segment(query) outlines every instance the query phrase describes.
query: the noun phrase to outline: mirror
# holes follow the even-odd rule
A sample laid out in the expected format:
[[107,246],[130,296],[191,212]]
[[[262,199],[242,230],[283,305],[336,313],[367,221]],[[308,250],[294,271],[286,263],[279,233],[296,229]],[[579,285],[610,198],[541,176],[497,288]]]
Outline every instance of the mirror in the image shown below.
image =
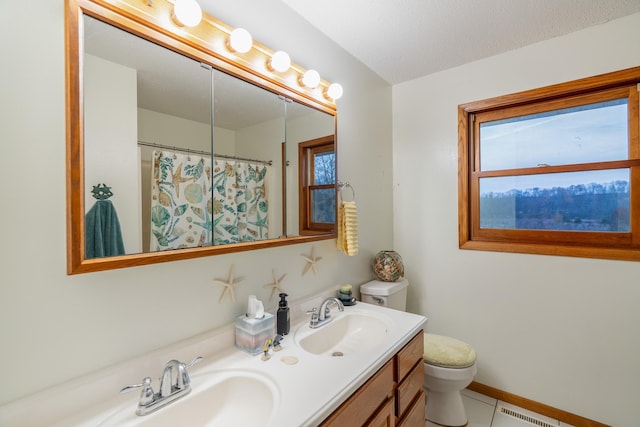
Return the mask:
[[[298,222],[297,144],[304,139],[335,133],[334,111],[255,76],[240,72],[167,37],[109,11],[103,11],[91,1],[69,0],[71,12],[78,2],[78,15],[67,21],[68,79],[68,273],[72,274],[277,246],[335,237],[334,231],[300,237]],[[105,220],[116,225],[105,235]]]
[[[286,177],[286,212],[287,224],[286,228],[290,234],[314,234],[332,232],[336,230],[335,224],[336,220],[336,161],[335,157],[334,117],[296,102],[287,103],[286,138],[286,157],[289,162]],[[309,153],[302,153],[303,148],[314,141],[321,141],[331,140],[334,146],[328,154],[331,160],[326,168],[321,169],[315,164],[316,176],[322,171],[327,177],[320,182],[330,184],[330,188],[319,188],[312,190],[309,198],[301,189],[305,184],[300,182],[301,167],[304,173],[305,168],[301,163],[301,157]],[[305,220],[305,208],[310,209],[315,220],[325,224],[312,231]],[[312,206],[303,206],[312,199]],[[314,158],[310,156],[308,161],[312,162]]]

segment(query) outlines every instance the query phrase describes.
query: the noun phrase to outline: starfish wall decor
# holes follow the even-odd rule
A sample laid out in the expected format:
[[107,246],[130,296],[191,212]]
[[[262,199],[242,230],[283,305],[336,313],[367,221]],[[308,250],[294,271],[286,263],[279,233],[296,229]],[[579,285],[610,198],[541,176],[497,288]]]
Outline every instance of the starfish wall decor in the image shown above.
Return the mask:
[[280,282],[283,280],[286,275],[286,273],[279,278],[277,278],[277,276],[274,269],[273,271],[272,269],[273,281],[273,282],[269,284],[262,286],[265,288],[271,288],[271,292],[270,294],[269,301],[273,299],[274,295],[285,292],[283,288],[281,288]]
[[222,302],[227,294],[229,294],[232,302],[235,302],[235,297],[234,286],[242,282],[244,278],[234,278],[234,268],[233,264],[230,268],[228,277],[226,281],[218,279],[214,279],[214,283],[215,282],[223,286],[224,288],[221,293],[219,298],[218,303]]
[[302,274],[303,277],[309,270],[313,270],[314,276],[317,275],[317,262],[321,260],[323,258],[319,257],[315,257],[315,247],[312,246],[311,251],[311,255],[309,256],[302,254],[301,255],[305,260],[307,263],[304,268]]

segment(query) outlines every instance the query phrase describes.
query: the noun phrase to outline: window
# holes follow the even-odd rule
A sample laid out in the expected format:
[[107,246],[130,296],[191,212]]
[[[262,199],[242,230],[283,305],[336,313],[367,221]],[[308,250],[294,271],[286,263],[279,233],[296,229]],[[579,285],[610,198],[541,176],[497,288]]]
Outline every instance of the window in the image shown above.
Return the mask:
[[334,136],[325,137],[303,142],[299,144],[299,225],[301,235],[331,232],[335,230],[336,218],[336,173],[335,168],[336,164],[334,142]]
[[640,160],[638,83],[640,79],[640,67],[459,106],[459,240],[461,249],[472,249],[616,259],[640,260]]

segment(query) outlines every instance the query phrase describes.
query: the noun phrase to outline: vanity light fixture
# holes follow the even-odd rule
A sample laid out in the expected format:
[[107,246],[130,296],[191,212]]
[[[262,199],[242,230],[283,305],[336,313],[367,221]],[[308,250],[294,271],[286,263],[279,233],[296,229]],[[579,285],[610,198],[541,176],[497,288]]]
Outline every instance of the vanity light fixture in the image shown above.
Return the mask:
[[202,9],[196,0],[175,0],[174,3],[172,15],[173,20],[180,26],[193,27],[198,25],[202,19]]
[[336,100],[340,98],[343,94],[343,88],[340,84],[336,83],[332,83],[327,89],[325,92],[325,96],[329,98],[329,99]]
[[312,69],[308,70],[301,76],[300,81],[301,84],[306,87],[312,89],[318,86],[320,82],[320,74],[315,70]]
[[227,41],[227,46],[232,52],[245,53],[252,49],[253,41],[251,34],[245,29],[243,28],[236,28],[231,32]]
[[276,51],[272,56],[267,62],[267,67],[272,71],[285,72],[289,69],[291,65],[291,61],[289,56],[286,52],[282,51]]

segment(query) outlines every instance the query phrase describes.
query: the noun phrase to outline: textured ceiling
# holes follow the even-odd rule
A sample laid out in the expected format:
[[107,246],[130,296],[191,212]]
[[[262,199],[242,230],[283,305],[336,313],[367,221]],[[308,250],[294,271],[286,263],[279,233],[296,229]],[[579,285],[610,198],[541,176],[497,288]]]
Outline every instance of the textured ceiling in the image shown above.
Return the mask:
[[320,1],[298,0],[281,0],[287,5],[389,83],[395,84],[511,50],[540,41],[566,34],[628,15],[640,12],[640,0],[326,0]]

